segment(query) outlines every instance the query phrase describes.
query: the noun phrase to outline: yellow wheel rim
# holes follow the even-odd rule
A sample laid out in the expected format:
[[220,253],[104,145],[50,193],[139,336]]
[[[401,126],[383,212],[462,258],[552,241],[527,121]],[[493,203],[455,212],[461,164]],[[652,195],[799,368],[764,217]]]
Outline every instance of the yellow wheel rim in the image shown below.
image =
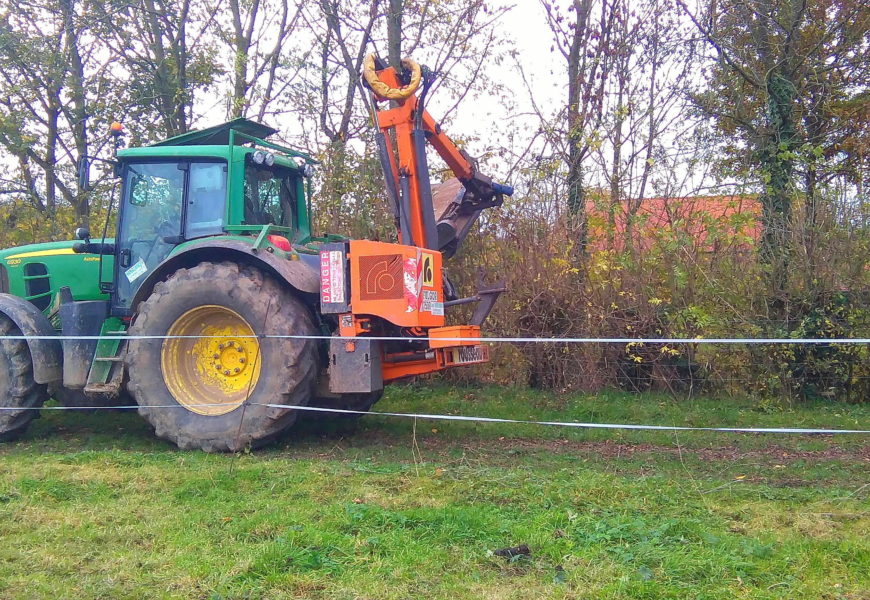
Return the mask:
[[168,332],[167,336],[212,336],[198,338],[164,339],[161,352],[161,366],[165,383],[175,400],[192,412],[204,415],[214,416],[226,414],[242,405],[256,385],[260,374],[259,341],[253,337],[254,331],[244,318],[230,309],[215,305],[205,305],[187,311],[174,322]]

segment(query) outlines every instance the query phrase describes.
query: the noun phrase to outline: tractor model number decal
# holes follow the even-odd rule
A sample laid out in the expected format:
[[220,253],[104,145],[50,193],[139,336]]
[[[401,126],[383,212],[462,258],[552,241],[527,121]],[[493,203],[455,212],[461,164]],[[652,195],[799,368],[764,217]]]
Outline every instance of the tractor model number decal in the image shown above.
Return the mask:
[[340,303],[344,302],[345,296],[343,254],[340,250],[321,252],[320,256],[321,260],[321,303]]

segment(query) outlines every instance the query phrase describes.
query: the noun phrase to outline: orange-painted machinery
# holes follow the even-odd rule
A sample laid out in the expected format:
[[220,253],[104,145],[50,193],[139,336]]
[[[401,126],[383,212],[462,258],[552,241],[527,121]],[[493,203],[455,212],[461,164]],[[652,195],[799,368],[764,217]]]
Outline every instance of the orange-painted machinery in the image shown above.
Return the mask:
[[[378,128],[376,136],[388,196],[393,208],[399,239],[399,244],[360,240],[324,244],[320,250],[321,312],[338,316],[338,335],[330,344],[330,391],[334,393],[365,393],[379,390],[386,381],[438,371],[445,368],[488,361],[488,347],[478,342],[481,326],[504,288],[500,285],[483,288],[471,297],[459,298],[443,269],[442,260],[452,256],[483,209],[500,205],[513,188],[495,183],[478,171],[475,161],[453,143],[425,109],[425,99],[435,76],[409,58],[402,61],[402,70],[388,67],[372,55],[366,59],[363,77],[371,93],[372,117]],[[432,188],[430,184],[425,144],[429,143],[454,173],[455,178]],[[445,326],[445,310],[453,305],[477,303],[469,324]]]

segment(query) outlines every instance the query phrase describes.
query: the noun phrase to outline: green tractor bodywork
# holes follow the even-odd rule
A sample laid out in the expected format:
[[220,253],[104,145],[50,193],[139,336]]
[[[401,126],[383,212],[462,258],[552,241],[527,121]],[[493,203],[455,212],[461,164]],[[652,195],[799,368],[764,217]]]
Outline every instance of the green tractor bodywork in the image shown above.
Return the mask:
[[[264,140],[277,130],[245,119],[237,119],[226,124],[185,134],[145,147],[118,150],[114,173],[121,179],[117,229],[113,239],[83,241],[35,244],[0,251],[0,336],[28,336],[26,340],[3,339],[0,384],[30,389],[19,403],[39,405],[51,394],[63,403],[84,405],[122,402],[129,371],[124,362],[133,340],[124,339],[131,323],[160,320],[154,316],[137,316],[138,306],[158,314],[166,308],[149,306],[144,300],[160,294],[154,289],[168,278],[184,279],[176,274],[196,276],[205,293],[211,284],[202,264],[215,266],[222,278],[250,277],[253,288],[279,283],[275,306],[259,307],[264,322],[250,325],[260,331],[278,310],[288,311],[299,302],[316,316],[319,290],[319,240],[312,239],[309,215],[310,189],[307,174],[313,159],[297,151]],[[224,450],[265,441],[275,434],[214,442],[224,433],[210,432],[200,441],[164,434],[181,446]],[[0,440],[21,434],[31,417],[26,412],[0,411]],[[296,361],[310,360],[312,342],[301,349],[279,340],[285,353],[303,356]],[[240,370],[255,378],[251,364],[227,368],[216,358],[220,375]],[[30,352],[33,372],[19,369],[16,354]],[[246,308],[244,301],[238,308],[216,316],[219,323],[229,322]],[[320,323],[287,323],[307,334],[316,333]],[[266,414],[252,417],[270,423],[281,418]],[[149,351],[148,340],[136,343],[140,354]],[[156,419],[152,423],[160,435],[163,424]],[[204,352],[202,346],[178,352]],[[284,399],[293,400],[292,390],[284,391]],[[63,339],[49,339],[61,332]],[[240,350],[244,340],[232,346]]]
[[[158,268],[164,272],[184,254],[214,246],[210,257],[233,255],[233,251],[264,252],[280,259],[272,260],[263,253],[249,262],[264,261],[280,272],[287,271],[279,262],[299,259],[298,251],[287,252],[271,244],[269,235],[285,237],[304,253],[317,253],[305,247],[312,242],[308,203],[310,191],[303,175],[304,165],[315,162],[306,155],[260,139],[276,132],[271,128],[241,118],[222,125],[173,137],[150,146],[119,150],[116,170],[122,179],[119,244],[114,253],[75,253],[76,242],[68,241],[40,243],[0,251],[0,291],[28,300],[48,315],[61,287],[69,287],[74,301],[107,300],[114,293],[112,312],[115,316],[129,316],[130,304],[141,287]],[[254,164],[251,156],[263,148],[276,150],[284,154],[272,154],[273,166]],[[245,205],[245,190],[258,185],[259,206]],[[299,281],[306,292],[317,293],[317,288]],[[105,239],[105,244],[114,247],[115,239]],[[263,173],[280,175],[263,180]],[[115,268],[118,256],[119,289]]]
[[[0,251],[0,292],[26,299],[42,310],[49,309],[59,290],[61,284],[70,288],[76,300],[105,300],[109,297],[99,289],[99,280],[100,256],[76,254],[73,249],[75,242],[62,241],[28,245]],[[103,269],[112,270],[114,261],[114,256],[105,256]]]

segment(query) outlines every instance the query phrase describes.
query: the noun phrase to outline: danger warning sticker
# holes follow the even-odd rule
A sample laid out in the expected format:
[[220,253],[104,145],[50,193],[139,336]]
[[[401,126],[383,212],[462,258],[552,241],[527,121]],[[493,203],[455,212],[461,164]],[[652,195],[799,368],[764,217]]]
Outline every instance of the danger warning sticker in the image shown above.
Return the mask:
[[337,249],[330,251],[322,251],[320,254],[321,263],[320,267],[321,283],[321,303],[343,303],[345,300],[345,289],[344,274],[343,253]]
[[429,253],[422,253],[422,265],[421,269],[422,283],[423,286],[434,286],[434,256]]

